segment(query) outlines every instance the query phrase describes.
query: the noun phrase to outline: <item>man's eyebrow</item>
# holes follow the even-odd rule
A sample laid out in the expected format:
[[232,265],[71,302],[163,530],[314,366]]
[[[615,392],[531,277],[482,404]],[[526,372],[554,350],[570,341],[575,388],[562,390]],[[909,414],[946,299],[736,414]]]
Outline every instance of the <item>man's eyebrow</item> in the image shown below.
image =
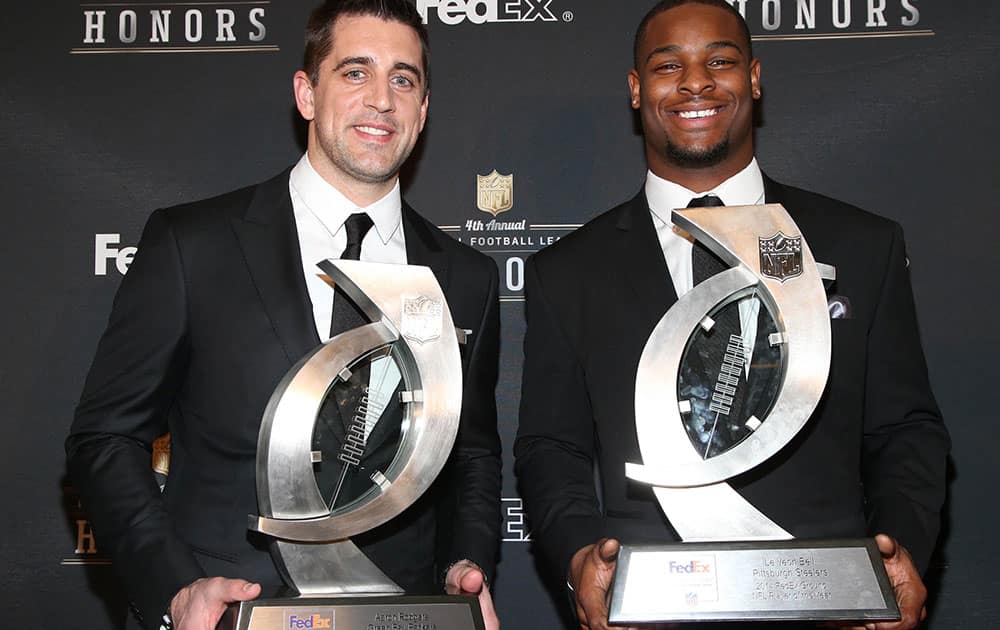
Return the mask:
[[[348,57],[343,59],[337,64],[333,70],[335,72],[349,65],[354,65],[371,66],[375,64],[375,60],[371,57],[365,56],[357,56],[355,57]],[[403,70],[414,74],[418,80],[422,80],[422,74],[418,68],[411,64],[404,62],[397,62],[393,65],[395,70]]]
[[744,50],[736,42],[729,40],[721,40],[719,41],[712,42],[705,46],[707,48],[712,49],[735,48],[741,55],[744,55]]
[[358,56],[354,57],[348,57],[341,60],[332,71],[337,71],[348,65],[360,65],[369,66],[374,63],[374,59],[370,57]]
[[661,46],[654,49],[649,53],[646,59],[647,63],[653,57],[659,54],[666,54],[675,53],[681,50],[681,47],[677,45],[664,45],[666,46]]
[[423,77],[419,69],[411,64],[404,62],[398,62],[394,65],[394,69],[407,71],[415,75],[418,81],[422,81]]
[[[736,42],[729,40],[719,40],[705,44],[705,48],[713,50],[733,48],[743,56],[743,50]],[[670,54],[680,52],[683,48],[678,45],[664,45],[656,48],[650,52],[646,59],[647,63],[655,56],[661,54]]]

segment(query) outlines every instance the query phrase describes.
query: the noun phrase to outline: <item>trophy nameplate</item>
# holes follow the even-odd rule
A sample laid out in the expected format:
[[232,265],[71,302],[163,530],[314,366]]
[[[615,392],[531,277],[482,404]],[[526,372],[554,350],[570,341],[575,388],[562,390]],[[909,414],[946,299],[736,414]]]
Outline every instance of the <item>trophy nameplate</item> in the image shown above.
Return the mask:
[[365,597],[337,596],[326,597],[260,598],[229,609],[220,627],[244,630],[284,630],[288,629],[365,630],[380,628],[418,630],[484,629],[482,618],[474,597],[440,595],[442,596],[387,596]]
[[446,630],[483,630],[483,619],[475,596],[408,596],[349,539],[384,524],[411,506],[430,486],[446,463],[458,431],[462,394],[462,379],[459,340],[443,293],[429,267],[331,260],[318,263],[329,279],[348,296],[367,321],[336,335],[301,359],[278,384],[266,408],[259,433],[257,463],[258,516],[251,514],[249,528],[270,537],[271,555],[288,589],[231,607],[222,627],[246,630],[301,628],[357,629],[404,628]]
[[893,592],[885,572],[872,569],[882,564],[874,539],[831,539],[740,542],[684,543],[647,546],[622,545],[618,558],[619,572],[614,585],[609,618],[612,623],[637,623],[668,620],[673,622],[810,620],[815,621],[874,621],[896,618]]
[[798,228],[781,205],[675,209],[672,220],[716,255],[728,267],[687,291],[664,315],[650,335],[637,370],[635,398],[636,431],[643,463],[626,463],[626,477],[650,485],[661,508],[683,542],[653,546],[622,545],[612,589],[609,619],[612,623],[769,620],[895,620],[901,617],[874,539],[797,540],[738,494],[726,481],[761,464],[787,445],[809,420],[826,387],[831,355],[831,329],[824,280],[834,281],[836,269],[816,262]]

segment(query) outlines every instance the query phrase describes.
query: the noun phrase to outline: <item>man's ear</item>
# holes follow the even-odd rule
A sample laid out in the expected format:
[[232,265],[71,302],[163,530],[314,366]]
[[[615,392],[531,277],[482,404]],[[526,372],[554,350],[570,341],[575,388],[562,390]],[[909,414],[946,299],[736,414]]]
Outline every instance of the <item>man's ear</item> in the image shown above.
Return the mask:
[[758,100],[761,96],[761,86],[760,82],[761,70],[761,65],[759,59],[755,58],[751,60],[750,67],[750,76],[752,89],[752,93],[754,100]]
[[315,115],[314,100],[313,101],[314,89],[312,81],[306,73],[300,70],[296,72],[293,78],[293,90],[297,108],[302,118],[308,121],[312,121]]
[[632,69],[628,72],[627,79],[630,91],[630,101],[633,109],[639,109],[641,93],[640,79],[638,73],[635,69]]
[[419,131],[423,132],[422,131],[425,125],[426,120],[429,106],[429,90],[426,90],[424,94],[423,99],[421,106],[420,113],[420,120]]

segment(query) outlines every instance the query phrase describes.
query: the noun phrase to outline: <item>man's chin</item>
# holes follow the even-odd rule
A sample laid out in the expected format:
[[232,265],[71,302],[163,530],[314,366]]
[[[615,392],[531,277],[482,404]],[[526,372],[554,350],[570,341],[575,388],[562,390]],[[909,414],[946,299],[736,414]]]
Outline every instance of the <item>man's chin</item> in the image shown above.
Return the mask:
[[371,184],[381,184],[391,181],[398,176],[402,161],[389,164],[383,163],[378,163],[356,164],[351,169],[346,169],[353,178],[360,182]]
[[368,184],[382,184],[393,180],[398,174],[398,170],[390,172],[366,173],[355,173],[354,178],[359,181]]
[[408,156],[409,152],[404,155],[396,155],[400,148],[384,146],[377,147],[359,146],[340,142],[338,143],[320,143],[320,149],[332,166],[346,176],[354,181],[366,184],[382,184],[393,180],[398,174],[400,167]]
[[665,158],[671,163],[679,167],[690,169],[710,168],[716,166],[725,160],[729,154],[729,145],[728,140],[709,147],[702,147],[680,146],[668,141],[665,152]]

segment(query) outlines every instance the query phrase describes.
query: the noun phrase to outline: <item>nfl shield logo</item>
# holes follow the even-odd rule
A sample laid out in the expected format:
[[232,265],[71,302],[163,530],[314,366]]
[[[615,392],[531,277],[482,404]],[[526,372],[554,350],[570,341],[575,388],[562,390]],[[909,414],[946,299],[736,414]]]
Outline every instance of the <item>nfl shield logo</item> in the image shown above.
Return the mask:
[[779,232],[768,239],[759,238],[760,269],[763,276],[783,281],[802,275],[802,236],[787,236]]
[[414,298],[404,298],[401,326],[401,334],[408,339],[422,344],[439,338],[442,331],[442,323],[443,305],[441,301],[423,296]]
[[511,209],[513,205],[513,175],[501,175],[495,168],[491,174],[484,176],[477,174],[477,207],[484,212],[489,212],[495,217],[500,213]]

